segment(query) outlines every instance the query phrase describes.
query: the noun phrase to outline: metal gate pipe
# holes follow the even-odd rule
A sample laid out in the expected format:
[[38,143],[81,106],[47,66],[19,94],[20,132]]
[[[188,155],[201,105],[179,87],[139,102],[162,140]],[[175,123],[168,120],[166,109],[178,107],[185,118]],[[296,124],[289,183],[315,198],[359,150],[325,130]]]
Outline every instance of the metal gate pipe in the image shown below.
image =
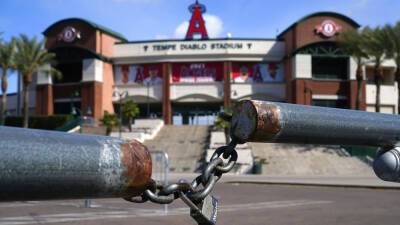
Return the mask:
[[288,143],[315,144],[346,145],[374,146],[389,147],[396,146],[400,139],[400,117],[396,115],[332,108],[262,101],[245,100],[238,103],[233,113],[231,131],[231,135],[239,140],[239,142],[265,142]]
[[152,164],[150,154],[145,146],[136,141],[125,141],[115,138],[103,136],[74,134],[59,132],[8,127],[0,126],[0,201],[37,200],[91,198],[124,197],[136,196],[142,193],[151,179]]

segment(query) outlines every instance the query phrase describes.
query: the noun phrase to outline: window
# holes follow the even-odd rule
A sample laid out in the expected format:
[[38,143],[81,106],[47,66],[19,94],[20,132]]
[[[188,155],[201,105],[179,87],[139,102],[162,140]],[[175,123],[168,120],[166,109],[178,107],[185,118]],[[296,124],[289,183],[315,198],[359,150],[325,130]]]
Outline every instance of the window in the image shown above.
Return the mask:
[[[394,71],[395,73],[395,68],[391,67],[384,67],[383,70],[383,76],[382,85],[394,85],[395,80]],[[375,84],[375,81],[374,70],[373,66],[367,66],[365,69],[366,76],[366,80],[367,84]]]
[[344,80],[348,78],[348,58],[346,57],[340,57],[336,58],[330,57],[318,57],[314,56],[313,58],[312,56],[312,74],[313,78],[320,79],[340,79]]
[[55,102],[54,105],[54,113],[57,114],[72,114],[72,107],[74,107],[78,109],[77,111],[78,115],[80,112],[81,104],[82,103],[74,101],[76,102]]
[[82,62],[77,62],[73,63],[61,63],[55,66],[56,69],[62,73],[62,76],[63,77],[54,79],[55,83],[66,83],[81,82],[82,78]]
[[319,100],[313,99],[312,101],[312,105],[317,106],[325,107],[340,108],[348,108],[347,104],[347,100],[342,99],[336,100],[325,100],[317,99]]

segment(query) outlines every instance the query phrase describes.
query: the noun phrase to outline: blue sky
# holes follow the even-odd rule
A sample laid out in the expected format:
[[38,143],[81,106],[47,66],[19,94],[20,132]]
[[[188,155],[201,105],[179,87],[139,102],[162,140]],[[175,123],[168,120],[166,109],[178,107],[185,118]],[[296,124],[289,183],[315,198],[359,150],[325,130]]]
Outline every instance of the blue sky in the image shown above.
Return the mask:
[[[8,39],[12,36],[24,33],[33,36],[42,37],[41,32],[58,20],[71,17],[78,17],[88,19],[122,33],[128,40],[140,40],[174,38],[181,37],[185,31],[190,15],[187,8],[195,0],[1,0],[0,29],[3,39]],[[395,22],[400,20],[400,1],[396,0],[311,0],[307,1],[293,0],[282,1],[276,0],[199,0],[207,6],[206,21],[210,36],[217,37],[224,37],[229,33],[236,37],[274,38],[278,32],[283,30],[300,18],[310,13],[318,11],[333,11],[342,13],[352,18],[362,25],[376,26]],[[16,92],[15,76],[11,76],[9,92]]]

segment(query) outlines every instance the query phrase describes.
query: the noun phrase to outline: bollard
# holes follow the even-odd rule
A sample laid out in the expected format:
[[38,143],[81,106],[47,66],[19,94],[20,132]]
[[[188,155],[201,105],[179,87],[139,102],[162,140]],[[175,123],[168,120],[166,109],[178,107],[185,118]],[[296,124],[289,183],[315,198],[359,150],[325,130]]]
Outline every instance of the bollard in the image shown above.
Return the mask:
[[332,108],[270,102],[262,101],[244,100],[237,104],[232,117],[231,135],[240,142],[265,142],[288,143],[315,144],[348,145],[392,147],[396,145],[400,139],[400,117],[396,115]]
[[145,146],[136,141],[125,141],[115,138],[103,136],[74,134],[59,132],[8,127],[0,126],[0,201],[16,201],[91,198],[128,197],[140,195],[150,182],[152,166],[150,154]]

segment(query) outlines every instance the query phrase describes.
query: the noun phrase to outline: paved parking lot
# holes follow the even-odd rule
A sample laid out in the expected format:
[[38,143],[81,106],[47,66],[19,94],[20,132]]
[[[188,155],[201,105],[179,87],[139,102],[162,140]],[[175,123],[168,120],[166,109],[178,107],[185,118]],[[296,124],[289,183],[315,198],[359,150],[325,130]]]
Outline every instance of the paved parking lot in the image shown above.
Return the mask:
[[[219,225],[228,224],[263,224],[278,225],[285,224],[308,225],[327,225],[340,224],[353,225],[358,224],[362,225],[391,224],[396,225],[400,223],[399,210],[400,191],[392,190],[364,189],[328,187],[285,186],[277,185],[247,184],[225,184],[217,184],[214,195],[220,199],[220,209],[218,221]],[[162,206],[150,203],[142,204],[132,204],[119,199],[98,199],[93,201],[93,208],[83,208],[83,200],[4,203],[0,203],[0,225],[11,224],[17,225],[24,224],[83,224],[87,225],[102,224],[125,225],[138,224],[154,225],[167,224],[196,224],[191,220],[187,207],[180,201],[169,206],[168,212],[166,215]]]

